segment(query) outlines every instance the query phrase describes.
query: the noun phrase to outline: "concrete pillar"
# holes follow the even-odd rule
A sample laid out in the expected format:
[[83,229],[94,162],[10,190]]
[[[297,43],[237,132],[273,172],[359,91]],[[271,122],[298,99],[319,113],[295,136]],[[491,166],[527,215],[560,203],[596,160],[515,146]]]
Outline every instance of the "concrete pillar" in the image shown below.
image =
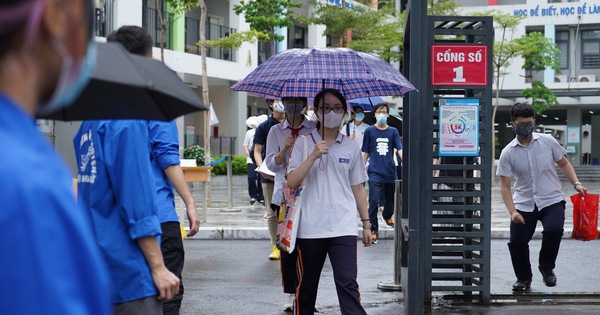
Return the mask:
[[[307,44],[308,48],[321,47],[326,47],[326,37],[322,35],[326,28],[324,25],[320,25],[308,24],[307,40]],[[315,8],[312,4],[308,4],[309,15],[315,12]]]
[[229,128],[230,128],[229,132],[231,136],[235,136],[236,138],[234,150],[234,154],[239,155],[245,155],[243,147],[243,142],[247,128],[245,123],[246,119],[248,94],[244,92],[238,92],[229,90]]
[[[177,51],[184,51],[185,47],[185,13],[177,15],[174,15],[173,19],[172,30],[173,37],[172,42],[173,45],[172,50]],[[169,4],[168,9],[172,14],[173,10]]]
[[[553,42],[555,42],[555,25],[553,24],[546,24],[544,28],[544,36],[549,39]],[[547,67],[544,72],[544,84],[554,83],[555,72],[553,68]]]
[[[567,156],[568,159],[572,165],[577,166],[581,165],[581,119],[582,121],[581,109],[577,108],[567,108],[567,135],[565,143],[565,149],[570,145],[576,145],[576,153],[572,154],[568,152]],[[578,135],[570,135],[569,129],[574,127],[578,128]]]
[[[591,133],[591,144],[592,142],[591,149],[591,161],[593,165],[595,161],[600,161],[600,146],[598,143],[598,139],[600,139],[600,116],[598,115],[592,115],[591,118],[591,126],[592,124]],[[594,146],[594,140],[596,140],[595,144]]]
[[124,25],[142,25],[142,14],[143,0],[129,0],[127,1],[114,1],[114,25],[113,26],[115,30]]

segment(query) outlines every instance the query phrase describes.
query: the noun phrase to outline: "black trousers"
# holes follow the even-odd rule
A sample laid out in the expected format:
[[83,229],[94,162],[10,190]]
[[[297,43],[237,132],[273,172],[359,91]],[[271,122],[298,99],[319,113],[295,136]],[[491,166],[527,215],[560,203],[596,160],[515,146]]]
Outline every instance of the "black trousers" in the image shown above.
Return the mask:
[[251,163],[247,163],[247,169],[248,189],[250,198],[254,198],[258,201],[262,201],[264,199],[263,196],[262,187],[258,173],[255,171],[256,165]]
[[295,294],[298,286],[298,276],[297,272],[298,260],[298,253],[296,248],[292,253],[282,250],[281,253],[280,266],[280,270],[282,278],[282,282],[283,292],[289,294]]
[[326,257],[329,256],[333,271],[334,280],[340,306],[341,314],[367,314],[361,304],[361,300],[357,280],[357,236],[340,236],[340,237],[317,239],[297,239],[298,260],[300,268],[298,272],[300,281],[296,294],[295,314],[314,314],[316,300],[318,287],[321,274]]
[[182,278],[182,272],[184,264],[185,255],[179,222],[166,222],[161,224],[162,233],[161,238],[161,249],[165,266],[180,279],[180,291],[171,300],[163,302],[163,315],[178,315],[181,304],[183,298],[184,290]]
[[533,212],[527,212],[519,211],[525,220],[525,224],[517,224],[511,221],[510,228],[510,241],[508,245],[515,274],[518,280],[528,280],[532,279],[532,273],[529,254],[529,243],[535,231],[538,220],[542,223],[543,227],[542,238],[542,244],[539,256],[539,266],[548,271],[555,269],[555,264],[564,230],[565,210],[565,200],[539,210],[536,206]]

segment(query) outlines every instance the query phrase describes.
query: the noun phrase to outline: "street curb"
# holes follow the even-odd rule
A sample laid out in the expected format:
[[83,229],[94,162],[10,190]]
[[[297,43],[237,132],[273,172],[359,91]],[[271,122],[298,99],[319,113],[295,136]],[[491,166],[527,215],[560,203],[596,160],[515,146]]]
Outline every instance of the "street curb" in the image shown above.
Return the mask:
[[[269,240],[270,238],[267,227],[240,227],[210,226],[208,227],[201,227],[198,233],[190,239],[213,240]],[[510,233],[509,228],[496,228],[491,230],[491,239],[509,239]],[[379,239],[394,239],[394,229],[380,229],[379,234]],[[563,239],[567,239],[571,238],[571,230],[565,227]],[[533,239],[542,239],[541,229],[538,229],[534,234]],[[358,235],[362,235],[359,228]]]

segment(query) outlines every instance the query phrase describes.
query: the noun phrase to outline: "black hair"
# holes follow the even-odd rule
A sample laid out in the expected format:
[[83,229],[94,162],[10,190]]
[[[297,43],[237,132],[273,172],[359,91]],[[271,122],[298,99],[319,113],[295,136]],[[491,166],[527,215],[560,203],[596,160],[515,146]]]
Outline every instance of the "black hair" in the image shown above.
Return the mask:
[[126,50],[133,54],[144,56],[147,56],[152,50],[153,45],[153,41],[150,35],[144,28],[137,26],[130,25],[126,25],[121,27],[107,36],[107,42],[117,42],[124,46]]
[[359,110],[360,108],[361,112],[364,112],[363,108],[360,106],[356,105],[352,107],[355,114],[356,113],[358,108]]
[[379,103],[374,106],[374,112],[377,112],[378,109],[384,107],[386,108],[386,111],[389,115],[389,107],[387,103],[383,102],[381,103]]
[[339,99],[343,106],[344,112],[344,113],[348,112],[346,99],[340,91],[336,89],[323,89],[315,96],[314,101],[314,105],[315,111],[317,111],[319,107],[319,105],[323,100],[326,94],[331,94],[335,97]]
[[521,103],[517,103],[513,105],[510,112],[511,120],[512,122],[516,121],[516,119],[520,117],[525,118],[534,117],[535,119],[535,112],[533,108],[529,103],[525,102]]

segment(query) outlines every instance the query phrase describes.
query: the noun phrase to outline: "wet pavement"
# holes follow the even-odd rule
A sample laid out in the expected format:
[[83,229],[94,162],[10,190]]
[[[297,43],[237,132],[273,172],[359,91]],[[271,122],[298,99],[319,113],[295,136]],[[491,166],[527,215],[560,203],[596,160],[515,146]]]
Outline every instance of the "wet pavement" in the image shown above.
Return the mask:
[[[250,205],[246,187],[246,177],[236,175],[233,180],[232,201],[233,207],[228,207],[228,193],[225,178],[214,178],[212,185],[212,205],[206,213],[206,222],[202,222],[200,235],[185,240],[186,260],[184,273],[185,295],[181,314],[287,314],[281,310],[287,296],[282,294],[278,261],[269,261],[270,246],[264,215],[264,206],[258,204]],[[434,292],[437,301],[427,313],[438,314],[600,314],[600,253],[598,241],[585,242],[568,239],[572,226],[572,203],[567,201],[565,232],[555,271],[558,278],[558,286],[550,288],[545,286],[533,263],[534,275],[531,292],[517,297],[511,293],[511,285],[515,280],[507,248],[509,218],[501,199],[497,183],[492,190],[491,293],[493,302],[488,306],[444,300],[443,293]],[[369,248],[358,247],[359,267],[358,281],[361,289],[362,300],[368,314],[400,314],[404,312],[402,292],[384,292],[377,288],[377,282],[390,282],[393,278],[393,230],[381,222],[380,243]],[[317,304],[322,314],[340,314],[329,261],[322,272]],[[201,184],[194,183],[193,192],[199,211],[202,211],[203,190]],[[536,262],[541,242],[535,238],[531,243],[531,261]],[[586,187],[592,192],[600,192],[600,182],[587,182]],[[565,181],[562,185],[567,199],[574,192],[572,186]],[[178,199],[177,204],[181,212],[182,203]],[[542,233],[536,233],[537,239]]]
[[[266,222],[263,218],[265,207],[257,202],[251,206],[248,194],[246,176],[233,176],[232,201],[233,207],[229,207],[228,192],[226,177],[218,176],[212,178],[211,187],[212,207],[207,208],[206,214],[203,213],[204,189],[201,183],[193,183],[192,190],[201,219],[206,218],[201,224],[200,232],[194,238],[209,239],[269,239]],[[491,238],[508,238],[510,221],[509,216],[501,198],[498,180],[492,189]],[[570,183],[562,181],[563,189],[567,201],[565,215],[565,231],[564,238],[570,238],[572,227],[572,203],[568,197],[576,192]],[[380,215],[380,239],[393,238],[393,228],[387,227]],[[184,206],[182,202],[177,196],[176,203],[181,222],[187,227],[188,223],[183,213]],[[600,181],[583,183],[590,191],[596,193],[600,192]],[[538,224],[537,232],[533,238],[541,238],[541,224]]]

